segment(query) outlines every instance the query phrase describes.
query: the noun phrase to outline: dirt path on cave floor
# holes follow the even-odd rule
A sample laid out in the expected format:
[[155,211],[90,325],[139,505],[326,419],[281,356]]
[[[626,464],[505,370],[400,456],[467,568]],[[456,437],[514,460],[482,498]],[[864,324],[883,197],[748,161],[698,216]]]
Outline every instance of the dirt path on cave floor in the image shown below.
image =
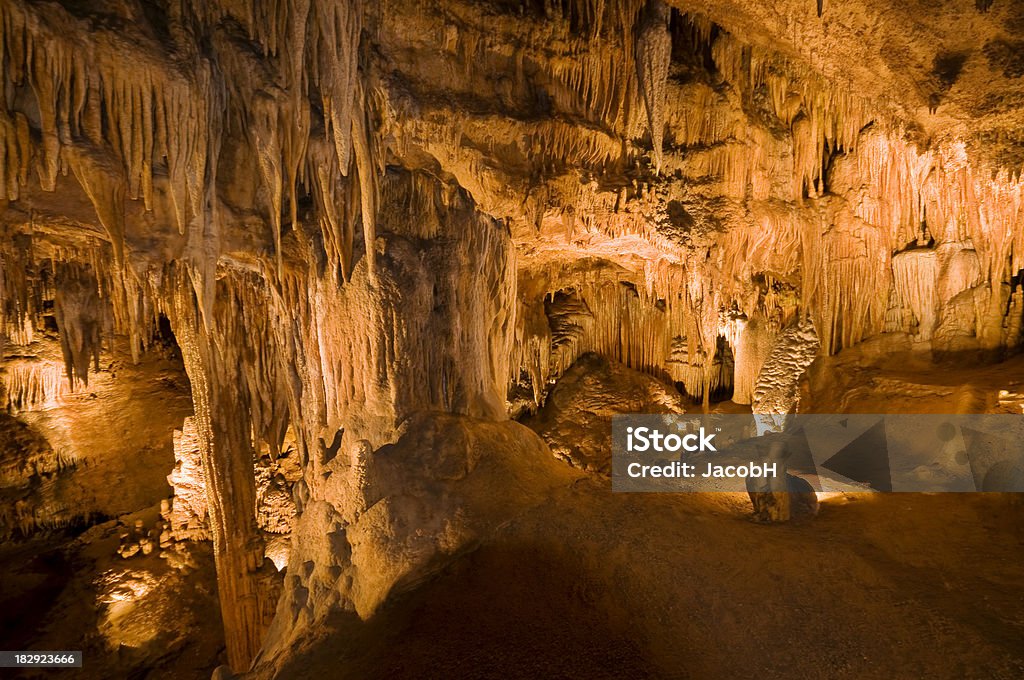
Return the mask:
[[824,502],[818,519],[777,527],[749,523],[745,498],[734,496],[675,496],[611,494],[602,481],[585,481],[510,525],[503,534],[417,590],[398,597],[368,623],[337,617],[330,631],[309,642],[280,673],[281,678],[582,678],[1022,678],[1024,669],[1024,506],[1004,496],[899,494],[837,497]]

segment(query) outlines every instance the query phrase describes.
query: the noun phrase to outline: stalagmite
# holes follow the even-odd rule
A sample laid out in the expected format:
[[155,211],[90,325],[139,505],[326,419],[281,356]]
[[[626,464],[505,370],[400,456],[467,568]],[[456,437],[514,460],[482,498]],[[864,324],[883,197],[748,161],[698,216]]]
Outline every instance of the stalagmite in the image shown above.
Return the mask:
[[814,326],[810,321],[804,320],[782,332],[765,361],[757,380],[752,407],[754,414],[783,415],[794,413],[799,403],[799,383],[806,370],[818,355],[821,346]]
[[755,415],[758,435],[768,435],[776,437],[770,444],[767,459],[775,463],[779,472],[773,477],[764,479],[747,478],[747,487],[754,509],[754,517],[760,521],[789,521],[794,507],[810,507],[813,514],[817,512],[817,500],[814,492],[807,483],[789,474],[787,460],[791,454],[784,440],[777,438],[790,434],[792,416],[799,406],[801,381],[808,368],[817,357],[821,348],[813,323],[808,320],[802,320],[781,333],[764,362],[753,395],[752,410]]
[[753,402],[758,378],[771,350],[773,340],[776,334],[764,320],[756,318],[738,319],[734,322],[735,327],[730,334],[729,341],[734,350],[735,373],[733,379],[733,402],[740,404],[749,404]]
[[263,547],[256,529],[254,480],[252,462],[252,446],[236,374],[238,367],[218,350],[202,327],[192,286],[186,275],[177,274],[172,320],[192,386],[196,433],[203,464],[211,532],[215,551],[219,593],[229,661],[238,670],[248,667],[260,646],[264,631],[259,573],[263,560]]

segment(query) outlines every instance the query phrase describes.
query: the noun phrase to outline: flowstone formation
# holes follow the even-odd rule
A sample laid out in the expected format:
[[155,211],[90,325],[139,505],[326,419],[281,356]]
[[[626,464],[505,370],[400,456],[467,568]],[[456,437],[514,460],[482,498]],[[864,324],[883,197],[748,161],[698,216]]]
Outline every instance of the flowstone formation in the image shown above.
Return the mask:
[[547,396],[544,407],[533,417],[523,422],[545,439],[553,455],[575,467],[594,472],[610,477],[612,470],[612,435],[611,418],[616,415],[633,413],[654,414],[681,414],[687,409],[684,400],[675,389],[651,376],[632,370],[594,354],[586,354],[574,363],[559,380]]
[[[553,2],[209,0],[98,3],[5,1],[0,6],[0,303],[8,408],[20,410],[82,392],[116,339],[139,361],[165,325],[180,347],[195,410],[190,430],[202,472],[229,662],[237,672],[338,608],[367,615],[396,587],[472,541],[438,508],[430,541],[374,581],[354,560],[378,565],[409,536],[383,530],[412,517],[400,500],[406,473],[385,474],[366,488],[374,455],[413,448],[414,426],[444,430],[463,417],[480,421],[482,441],[527,436],[503,421],[541,408],[550,387],[586,352],[670,382],[702,406],[729,395],[739,405],[794,408],[795,380],[810,361],[868,341],[922,355],[997,354],[1019,346],[1024,302],[1024,140],[1021,136],[1023,6],[1018,3],[844,3],[648,0],[558,0]],[[258,502],[285,494],[256,471],[256,460],[281,454],[289,436],[302,474],[291,489],[295,512],[283,597],[265,587],[268,525],[257,520]],[[52,370],[17,368],[37,335],[57,332],[66,387],[56,388]],[[424,474],[455,481],[474,467],[476,449],[450,452],[466,469],[424,462]],[[805,328],[814,328],[814,342],[789,342]],[[264,638],[273,607],[279,624]]]

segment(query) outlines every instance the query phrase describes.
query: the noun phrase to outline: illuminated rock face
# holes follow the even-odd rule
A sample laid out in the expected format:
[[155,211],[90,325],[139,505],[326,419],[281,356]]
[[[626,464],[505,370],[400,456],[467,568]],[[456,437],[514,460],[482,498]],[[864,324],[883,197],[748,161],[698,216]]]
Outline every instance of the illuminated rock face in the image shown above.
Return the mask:
[[181,430],[174,431],[174,468],[168,476],[168,483],[173,489],[173,495],[167,518],[174,540],[203,540],[209,538],[209,522],[205,480],[203,473],[201,457],[194,420],[186,417]]
[[618,414],[641,413],[665,414],[682,413],[686,410],[683,398],[670,386],[654,378],[590,353],[582,357],[566,372],[550,392],[544,406],[534,418],[525,422],[546,440],[553,455],[575,467],[611,476],[611,418]]
[[63,372],[63,366],[58,362],[37,359],[33,357],[29,359],[15,359],[7,362],[5,366],[5,397],[7,410],[15,412],[42,410],[56,406],[68,391]]
[[420,413],[412,415],[399,431],[397,440],[374,451],[359,447],[333,458],[326,471],[331,472],[321,497],[308,500],[297,525],[284,591],[268,641],[268,661],[299,642],[307,625],[320,623],[337,607],[368,619],[393,591],[413,583],[489,536],[502,522],[546,501],[553,492],[582,475],[554,459],[543,440],[524,426],[511,421],[494,422],[452,414]]
[[[188,540],[197,541],[210,540],[207,489],[195,421],[191,417],[185,419],[181,429],[174,432],[174,467],[166,478],[174,493],[162,513],[169,524],[172,538],[177,541]],[[296,515],[296,507],[293,496],[293,486],[301,477],[301,470],[294,456],[273,459],[268,455],[255,462],[256,506],[257,523],[260,529],[267,534],[290,536]],[[282,549],[276,541],[275,557]]]
[[120,340],[107,348],[101,372],[92,374],[88,388],[79,382],[73,390],[64,371],[60,344],[51,329],[34,333],[32,343],[9,347],[3,367],[7,406],[0,469],[0,534],[22,538],[55,530],[77,529],[152,505],[169,494],[166,475],[173,462],[172,431],[191,408],[179,362],[172,361],[159,352],[150,352],[138,365],[133,365]]
[[[0,322],[7,347],[6,404],[17,411],[35,410],[64,397],[53,373],[14,357],[53,321],[69,387],[85,387],[109,335],[123,336],[137,360],[167,322],[181,348],[195,410],[186,443],[192,470],[200,461],[232,666],[245,668],[261,646],[268,596],[259,586],[266,549],[263,536],[291,516],[285,493],[253,469],[260,450],[276,457],[290,428],[303,478],[292,488],[296,533],[336,536],[354,522],[364,458],[408,435],[403,422],[427,410],[494,421],[539,408],[551,384],[587,351],[672,382],[705,403],[724,392],[762,412],[795,408],[799,375],[813,359],[870,341],[921,352],[994,352],[1019,346],[1024,299],[1018,275],[1024,265],[1020,66],[1012,48],[1024,19],[1019,3],[990,3],[966,26],[954,8],[913,0],[880,14],[874,2],[857,0],[838,9],[791,0],[716,3],[649,0],[574,0],[556,3],[211,1],[106,3],[93,9],[10,0],[0,5]],[[315,600],[368,611],[393,583],[354,586],[341,577],[352,559],[344,542],[321,540],[290,558],[281,615],[309,623],[324,612],[301,604],[303,588],[333,593]],[[938,46],[963,42],[983,47],[967,55],[946,54]],[[274,512],[260,521],[256,508],[269,498]]]

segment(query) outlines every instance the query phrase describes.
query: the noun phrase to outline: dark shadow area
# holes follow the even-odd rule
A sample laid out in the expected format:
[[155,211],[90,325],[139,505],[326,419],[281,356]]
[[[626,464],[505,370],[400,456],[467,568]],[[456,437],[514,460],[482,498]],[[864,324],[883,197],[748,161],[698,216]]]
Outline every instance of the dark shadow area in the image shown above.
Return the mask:
[[557,559],[528,545],[483,546],[414,591],[396,597],[366,623],[351,614],[333,619],[330,636],[315,643],[298,661],[285,665],[278,678],[417,679],[503,680],[549,678],[591,680],[664,677],[645,661],[639,645],[620,618],[603,608],[601,586]]
[[4,576],[0,588],[0,638],[3,642],[3,649],[31,649],[31,644],[50,609],[54,606],[73,570],[61,548],[62,540],[46,537],[17,545],[8,544],[0,557]]

